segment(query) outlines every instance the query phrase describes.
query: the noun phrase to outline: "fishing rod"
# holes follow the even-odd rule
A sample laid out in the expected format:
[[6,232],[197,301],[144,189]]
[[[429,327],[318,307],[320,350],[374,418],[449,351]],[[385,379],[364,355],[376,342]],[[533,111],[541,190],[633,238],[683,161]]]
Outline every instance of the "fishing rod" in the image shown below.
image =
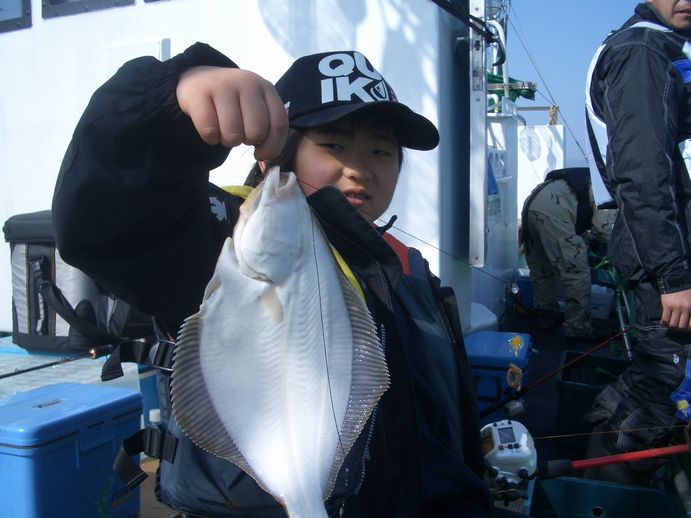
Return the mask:
[[651,448],[649,449],[578,460],[561,459],[548,461],[538,467],[537,474],[543,479],[553,478],[570,475],[577,471],[600,467],[607,465],[671,456],[690,453],[691,449],[688,443],[670,446]]
[[87,352],[78,354],[58,360],[22,369],[18,369],[12,372],[0,374],[0,380],[27,373],[77,361],[86,358],[96,359],[110,353],[112,348],[110,345],[106,345],[89,349]]
[[[541,385],[569,367],[600,349],[619,336],[624,334],[629,331],[629,327],[626,327],[614,335],[599,343],[595,346],[557,368],[549,372],[537,380],[529,384],[523,389],[520,390],[521,395],[527,393],[531,390]],[[481,419],[502,408],[513,400],[517,399],[517,391],[506,396],[500,400],[490,405],[478,413]]]

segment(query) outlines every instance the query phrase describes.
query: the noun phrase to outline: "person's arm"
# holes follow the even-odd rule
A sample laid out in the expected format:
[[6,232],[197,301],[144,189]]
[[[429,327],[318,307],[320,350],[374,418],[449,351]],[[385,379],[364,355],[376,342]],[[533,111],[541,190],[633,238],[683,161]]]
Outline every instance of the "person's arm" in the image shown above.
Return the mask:
[[603,93],[603,117],[607,127],[609,142],[607,161],[608,184],[613,187],[623,224],[630,235],[633,246],[632,253],[643,269],[656,280],[662,294],[663,317],[661,323],[682,329],[688,329],[691,306],[691,273],[689,269],[686,236],[678,213],[677,180],[674,168],[674,157],[676,152],[678,121],[685,89],[678,73],[670,66],[668,58],[643,45],[630,45],[608,51],[600,77]]
[[206,45],[196,44],[182,54],[164,62],[149,58],[140,58],[127,63],[94,94],[76,129],[62,164],[53,200],[54,227],[59,250],[65,260],[88,273],[116,294],[146,312],[176,323],[197,309],[205,285],[211,275],[223,237],[209,208],[208,189],[208,171],[220,165],[227,157],[228,147],[243,142],[269,142],[269,153],[274,153],[287,122],[281,101],[270,83],[249,72],[238,70],[230,60]]

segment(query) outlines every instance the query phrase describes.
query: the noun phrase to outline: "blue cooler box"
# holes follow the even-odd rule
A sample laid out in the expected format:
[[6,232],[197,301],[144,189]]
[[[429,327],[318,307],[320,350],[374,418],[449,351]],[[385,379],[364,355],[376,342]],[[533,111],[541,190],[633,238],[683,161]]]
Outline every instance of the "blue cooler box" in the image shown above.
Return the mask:
[[519,290],[519,297],[523,306],[526,308],[533,308],[533,294],[532,281],[530,277],[530,270],[527,268],[519,268],[517,271],[516,284]]
[[106,517],[113,518],[133,518],[139,514],[139,489],[128,493],[112,471],[112,464],[123,440],[139,430],[142,410],[141,394],[131,389],[72,383],[60,383],[31,390],[8,398],[0,402],[0,516],[19,518],[63,517],[68,518]]
[[[527,369],[532,346],[530,334],[521,333],[486,331],[477,331],[464,336],[464,340],[473,377],[479,412],[506,397],[508,387],[507,374],[510,364],[516,365],[523,371],[521,386],[525,388]],[[504,412],[500,409],[487,416],[481,418],[481,425],[506,418]]]

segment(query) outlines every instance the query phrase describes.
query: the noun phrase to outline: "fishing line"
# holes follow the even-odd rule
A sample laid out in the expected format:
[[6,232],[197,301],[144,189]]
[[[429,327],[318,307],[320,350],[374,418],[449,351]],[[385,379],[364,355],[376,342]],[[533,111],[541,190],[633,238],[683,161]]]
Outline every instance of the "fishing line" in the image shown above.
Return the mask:
[[[532,383],[521,391],[521,395],[545,382],[570,366],[601,348],[619,336],[623,335],[632,329],[669,329],[662,325],[648,325],[630,324],[612,336],[606,339],[594,347],[578,356],[569,362]],[[460,262],[466,266],[500,282],[507,287],[513,286],[505,280],[470,264],[462,259],[394,225],[389,225],[394,229]],[[329,392],[335,425],[338,430],[338,424],[332,395],[328,362],[326,358],[326,338],[324,333],[323,314],[321,299],[321,289],[317,275],[317,283],[320,296],[320,318],[322,322],[322,331]],[[550,439],[564,437],[575,437],[585,435],[592,435],[596,433],[611,433],[609,432],[585,432],[587,433],[546,436],[539,437],[534,439]],[[669,429],[682,427],[687,425],[673,425],[668,427],[649,428],[653,430],[664,428]],[[317,191],[317,187],[299,179],[297,181]],[[342,453],[345,455],[340,433],[338,431],[339,442]],[[315,264],[318,272],[316,249],[313,245]],[[312,236],[314,241],[315,224],[312,218]],[[511,399],[515,399],[514,395],[502,401],[502,406]],[[381,218],[374,219],[379,222],[386,223]],[[626,430],[629,431],[639,431],[639,429]],[[360,211],[366,214],[366,211]]]
[[687,424],[679,424],[677,425],[663,426],[640,428],[635,428],[619,430],[606,430],[595,432],[588,432],[554,435],[549,435],[537,437],[532,436],[534,440],[539,440],[567,438],[575,437],[592,436],[612,434],[617,434],[621,432],[625,432],[656,431],[662,429],[669,429],[684,428],[688,426]]
[[[593,348],[572,360],[563,366],[551,372],[524,388],[521,392],[522,395],[545,382],[563,370],[596,351],[616,338],[625,334],[631,329],[641,327],[637,325],[630,325],[625,327]],[[470,264],[464,260],[394,225],[389,225],[394,229],[456,260],[468,267],[481,273],[486,276],[495,280],[513,291],[515,284],[508,281]],[[481,417],[501,408],[510,401],[516,399],[516,395],[511,395],[488,407],[480,413]],[[329,386],[335,423],[337,427],[337,422],[329,377]],[[298,182],[317,191],[319,188],[298,178]],[[326,339],[324,335],[323,340],[326,355]],[[357,209],[366,215],[373,216],[365,211]],[[380,223],[384,221],[380,218],[373,218]],[[313,240],[314,238],[314,221],[312,221]],[[329,375],[327,362],[327,376]],[[316,262],[316,249],[315,252],[315,264]],[[321,312],[319,317],[323,319]],[[659,326],[659,328],[664,328],[664,326]]]
[[584,352],[575,358],[549,372],[537,380],[529,384],[520,391],[516,390],[512,393],[482,409],[479,413],[480,418],[485,417],[502,408],[513,400],[516,400],[519,395],[522,396],[551,379],[558,374],[584,358],[592,354],[606,345],[614,339],[621,335],[625,334],[631,328],[627,326],[611,337],[607,338],[590,349]]
[[[411,233],[392,223],[384,221],[382,218],[378,217],[374,220],[381,223],[409,237],[459,262],[465,266],[487,277],[499,282],[506,288],[513,290],[517,283],[509,281],[471,264],[465,260],[448,251],[444,250],[433,244]],[[316,190],[318,189],[309,183],[298,179],[298,182],[302,183]],[[665,328],[665,326],[656,326],[647,326],[646,329],[650,329]],[[370,217],[372,215],[363,210],[357,209]],[[622,333],[619,333],[608,339],[611,340]],[[632,325],[628,327],[642,327],[637,325]]]
[[[632,328],[641,328],[641,326],[632,324],[625,327],[586,352],[527,386],[520,392],[523,394],[547,381],[563,370],[569,367],[578,361],[600,349],[616,338],[625,334]],[[445,251],[438,247],[419,238],[408,232],[393,225],[391,227],[432,248],[457,260],[468,267],[500,282],[506,287],[513,288],[513,284],[508,283],[507,281],[472,265],[450,253]],[[511,400],[515,399],[515,395],[511,395],[488,407],[480,413],[481,417],[490,413],[502,407]],[[298,179],[298,182],[318,191],[317,187],[308,183]],[[664,326],[646,326],[649,327],[664,328]],[[384,222],[381,218],[376,218],[376,221]]]
[[[514,288],[517,287],[515,282],[510,282],[473,265],[451,253],[444,250],[410,233],[395,225],[391,224],[390,227],[416,240],[443,254],[456,260],[467,267],[501,283],[505,289],[509,289],[513,293]],[[623,334],[631,328],[637,328],[637,325],[629,325],[626,329],[615,334],[606,340],[604,343],[607,343],[612,340]],[[311,188],[318,191],[319,188],[298,178],[298,182]],[[374,220],[386,224],[383,219],[378,217]],[[363,210],[357,209],[361,212],[371,217],[372,215]],[[534,310],[538,315],[540,310]],[[664,326],[659,327],[664,329]]]
[[[479,272],[501,283],[506,287],[510,288],[512,284],[497,276],[485,271],[478,267],[474,266],[453,254],[442,249],[433,244],[426,241],[410,233],[395,225],[392,224],[388,227],[408,236],[425,245],[435,250],[460,262],[466,266]],[[366,211],[365,210],[357,209],[360,212],[375,219],[375,221],[388,225],[389,224],[379,217],[374,218],[374,216]],[[319,188],[305,181],[298,178],[298,182],[317,191]]]
[[323,344],[325,366],[326,368],[327,383],[332,413],[337,434],[339,444],[344,460],[346,455],[345,449],[343,445],[340,431],[338,427],[338,419],[335,412],[335,406],[333,398],[326,342],[324,319],[323,318],[323,311],[321,289],[318,260],[316,251],[315,226],[314,217],[310,211],[310,216],[312,235],[312,245],[314,261],[316,272],[316,279],[318,292],[319,310],[319,316],[321,323],[321,328]]
[[[456,260],[462,263],[466,266],[479,272],[492,279],[499,281],[507,287],[511,287],[510,283],[503,279],[469,263],[455,255],[440,248],[400,228],[395,225],[391,225],[391,228],[408,236],[427,246],[428,246],[443,254]],[[378,218],[375,220],[384,223],[384,219]]]
[[[627,333],[633,329],[649,330],[654,329],[670,329],[662,325],[653,325],[645,326],[637,324],[630,324],[612,336],[606,339],[569,361],[557,368],[549,372],[537,380],[527,385],[520,393],[522,395],[542,384],[550,379],[560,372],[565,370],[584,358],[602,348],[616,338]],[[491,413],[490,409],[491,407],[493,412],[515,396],[509,396],[501,401],[484,410],[480,413],[481,417],[486,414]],[[499,405],[495,409],[494,405]]]

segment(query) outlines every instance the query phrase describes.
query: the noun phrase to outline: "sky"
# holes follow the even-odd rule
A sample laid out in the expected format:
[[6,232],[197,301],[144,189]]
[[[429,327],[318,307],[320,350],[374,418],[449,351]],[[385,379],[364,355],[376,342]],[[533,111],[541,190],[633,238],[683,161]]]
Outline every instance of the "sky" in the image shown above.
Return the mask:
[[[566,125],[565,166],[586,166],[586,144],[584,115],[585,81],[591,59],[602,41],[610,31],[618,28],[632,15],[638,2],[631,0],[512,0],[507,33],[507,63],[510,77],[520,80],[537,82],[537,89],[535,101],[520,99],[517,106],[549,106],[553,102],[560,108],[558,123]],[[519,112],[529,124],[547,124],[549,119],[547,112]]]

